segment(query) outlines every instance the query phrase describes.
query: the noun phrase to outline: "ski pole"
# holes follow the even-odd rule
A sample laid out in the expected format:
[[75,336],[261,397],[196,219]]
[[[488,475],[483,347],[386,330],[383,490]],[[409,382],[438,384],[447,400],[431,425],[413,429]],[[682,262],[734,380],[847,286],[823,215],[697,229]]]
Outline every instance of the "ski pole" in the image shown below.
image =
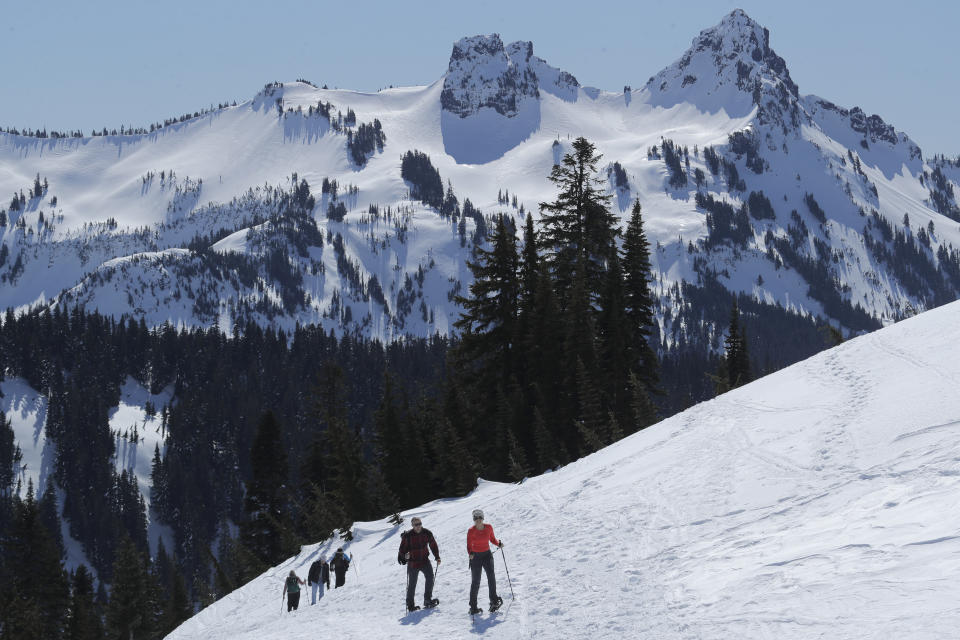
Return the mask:
[[286,596],[286,592],[284,592],[282,596],[281,607],[281,614],[283,613],[283,609]]
[[406,600],[406,594],[408,593],[409,589],[410,573],[404,564],[404,569],[406,576],[406,587],[404,593],[404,616],[408,613],[407,609]]
[[354,568],[358,578],[358,584],[360,580],[358,565],[353,559],[352,553],[350,556],[350,560],[351,564]]
[[511,599],[515,599],[514,592],[512,586],[512,582],[510,578],[509,572],[505,558],[505,554],[501,544],[500,549],[502,556],[506,573],[508,578],[508,585],[510,586],[511,594]]

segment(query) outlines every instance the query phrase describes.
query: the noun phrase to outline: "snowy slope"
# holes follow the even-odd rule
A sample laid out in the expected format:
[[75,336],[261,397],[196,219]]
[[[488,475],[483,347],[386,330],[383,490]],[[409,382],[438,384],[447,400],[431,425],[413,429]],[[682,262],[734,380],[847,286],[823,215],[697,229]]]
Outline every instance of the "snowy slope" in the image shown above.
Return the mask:
[[[149,322],[228,327],[248,319],[289,329],[299,322],[386,338],[447,332],[457,312],[452,293],[468,290],[473,220],[461,240],[456,223],[408,197],[410,186],[400,178],[400,157],[408,150],[424,151],[463,204],[467,197],[488,216],[501,212],[520,218],[520,205],[538,217],[538,203],[556,197],[547,176],[578,135],[587,137],[603,155],[601,174],[618,162],[628,178],[625,188],[608,185],[619,216],[625,221],[634,198],[642,203],[648,237],[662,248],[652,258],[661,289],[714,272],[723,286],[804,313],[840,316],[815,290],[829,288],[847,305],[859,305],[875,319],[896,319],[956,298],[960,280],[940,292],[926,278],[898,272],[877,248],[892,245],[877,232],[879,223],[906,233],[933,274],[946,265],[940,253],[960,250],[959,166],[927,159],[909,138],[878,117],[800,92],[766,30],[738,9],[694,39],[689,50],[640,89],[612,93],[589,88],[535,55],[531,42],[503,43],[497,35],[464,38],[455,44],[446,74],[431,85],[368,93],[324,89],[302,82],[269,85],[250,100],[148,134],[43,140],[0,132],[0,195],[29,190],[37,174],[50,181],[44,196],[31,198],[0,227],[0,307],[76,302],[115,315],[130,313]],[[206,248],[232,233],[231,248],[267,264],[270,251],[243,246],[241,236],[281,212],[279,195],[291,191],[291,174],[307,180],[317,205],[310,213],[326,243],[316,243],[300,258],[289,251],[291,268],[304,274],[298,291],[288,292],[263,267],[256,282],[239,282],[196,249],[184,250],[194,237],[208,237]],[[763,192],[773,205],[773,218],[750,218],[751,237],[738,247],[710,245],[707,212],[694,201],[698,189],[739,209],[753,192]],[[378,119],[387,140],[359,166],[347,151],[347,134]],[[685,186],[672,186],[663,155],[648,152],[665,138],[688,150]],[[341,223],[325,217],[332,197],[319,191],[324,177],[338,182],[347,214]],[[777,245],[790,239],[799,255],[825,264],[826,274],[817,283]],[[725,169],[713,173],[702,150],[710,145],[737,170],[745,188],[739,189]],[[820,223],[804,202],[813,193],[826,216]],[[518,207],[497,203],[500,189],[517,197]],[[384,302],[368,294],[371,277],[382,286]],[[428,275],[411,293],[404,284],[423,270]],[[392,210],[393,219],[371,217],[370,206]],[[340,233],[344,255],[337,257],[328,242]],[[313,111],[319,103],[332,105],[330,121]],[[335,124],[352,109],[358,125]],[[693,182],[697,169],[706,177],[699,188]],[[943,181],[930,178],[939,166]]]
[[[185,622],[169,637],[217,639],[314,638],[322,629],[343,638],[460,638],[479,633],[488,638],[896,638],[927,639],[955,637],[960,617],[960,489],[960,410],[955,399],[960,367],[956,328],[960,320],[960,303],[953,303],[854,340],[682,413],[566,467],[518,485],[483,483],[467,498],[434,501],[403,515],[420,515],[439,540],[442,559],[435,594],[442,601],[439,610],[403,615],[404,572],[395,562],[400,530],[383,522],[359,523],[347,548],[357,561],[345,588],[328,593],[318,606],[280,614],[282,579],[291,568],[304,577],[312,559],[330,555],[337,542],[311,546]],[[482,615],[474,628],[466,614],[468,582],[464,542],[472,508],[482,508],[503,541],[516,600],[512,600],[502,556],[496,556],[499,590],[509,606],[499,615]]]

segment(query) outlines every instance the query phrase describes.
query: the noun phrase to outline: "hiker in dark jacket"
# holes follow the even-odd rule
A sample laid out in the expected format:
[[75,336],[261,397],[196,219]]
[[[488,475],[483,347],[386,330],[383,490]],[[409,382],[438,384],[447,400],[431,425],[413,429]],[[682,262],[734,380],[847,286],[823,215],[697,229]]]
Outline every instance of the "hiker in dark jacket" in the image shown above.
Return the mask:
[[330,566],[335,572],[335,588],[339,588],[345,584],[345,576],[349,568],[350,563],[352,559],[352,555],[348,556],[344,553],[342,548],[338,548],[330,562]]
[[288,606],[287,609],[288,613],[292,610],[297,610],[300,596],[300,585],[305,584],[304,581],[297,576],[294,570],[291,570],[285,581],[284,593],[287,597]]
[[429,530],[422,527],[422,521],[414,517],[411,521],[413,529],[402,534],[398,557],[398,562],[407,566],[407,583],[406,602],[408,611],[413,611],[419,609],[414,603],[414,597],[419,573],[423,573],[425,578],[424,599],[424,608],[431,608],[437,606],[439,600],[432,598],[432,592],[434,581],[434,569],[429,559],[429,552],[432,551],[438,565],[440,561],[438,546],[433,535]]
[[311,564],[308,575],[307,581],[311,588],[311,605],[315,604],[317,600],[319,590],[319,597],[322,598],[324,593],[324,584],[328,590],[330,588],[329,575],[329,564],[321,557]]

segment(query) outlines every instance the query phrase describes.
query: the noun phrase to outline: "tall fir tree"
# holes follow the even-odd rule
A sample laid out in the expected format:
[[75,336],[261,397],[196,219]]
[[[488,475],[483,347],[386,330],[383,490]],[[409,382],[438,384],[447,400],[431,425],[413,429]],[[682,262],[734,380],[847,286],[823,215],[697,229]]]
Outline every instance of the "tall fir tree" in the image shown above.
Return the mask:
[[514,226],[501,214],[497,216],[493,232],[489,239],[490,250],[479,248],[477,261],[467,263],[474,277],[469,297],[458,297],[457,302],[464,308],[461,317],[453,324],[462,333],[456,355],[461,361],[470,363],[485,383],[507,379],[513,374],[514,342],[516,335],[517,308],[519,291],[517,246]]
[[368,518],[372,516],[367,489],[368,466],[364,458],[361,437],[356,428],[351,426],[348,415],[344,371],[338,364],[325,363],[322,370],[314,407],[315,413],[321,417],[325,426],[323,434],[326,474],[328,484],[327,491],[345,515],[345,519],[337,527],[347,529],[355,520]]
[[659,388],[658,361],[651,344],[656,326],[653,309],[653,296],[651,290],[651,266],[649,245],[644,230],[639,198],[633,205],[630,219],[625,231],[622,250],[623,258],[624,293],[631,367],[645,386],[648,394],[657,393]]
[[725,343],[725,368],[727,389],[733,389],[752,381],[752,376],[746,334],[741,322],[739,307],[735,296],[731,308],[730,316]]
[[149,601],[148,584],[143,557],[129,537],[123,537],[116,555],[113,571],[113,580],[110,590],[110,597],[106,612],[107,630],[112,637],[142,639],[149,638],[152,632],[149,623],[152,608]]
[[611,252],[615,250],[615,239],[617,234],[616,219],[609,211],[610,195],[603,191],[603,180],[597,176],[597,165],[602,156],[596,152],[595,146],[584,138],[579,136],[573,143],[573,153],[566,154],[560,164],[554,166],[548,179],[560,190],[554,202],[540,202],[542,231],[541,238],[545,259],[550,268],[561,309],[568,307],[577,269],[584,269],[585,288],[591,295],[591,303],[595,302],[603,287],[604,274]]
[[287,457],[283,443],[280,423],[271,411],[267,411],[260,418],[250,452],[251,479],[244,503],[245,521],[241,527],[241,542],[257,561],[257,566],[248,567],[246,573],[255,575],[264,568],[275,564],[283,558],[282,537],[284,525],[288,476]]
[[92,577],[86,566],[81,564],[74,570],[71,580],[71,593],[70,608],[66,626],[66,640],[101,640],[105,637],[101,611],[95,600]]

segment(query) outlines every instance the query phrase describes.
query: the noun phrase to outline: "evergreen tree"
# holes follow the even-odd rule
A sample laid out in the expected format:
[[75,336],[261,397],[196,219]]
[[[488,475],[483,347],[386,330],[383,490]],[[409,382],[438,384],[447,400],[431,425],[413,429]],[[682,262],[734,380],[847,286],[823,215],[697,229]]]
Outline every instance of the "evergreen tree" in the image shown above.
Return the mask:
[[725,368],[727,388],[732,389],[738,387],[751,381],[752,379],[746,335],[740,323],[740,315],[736,297],[734,296],[725,343]]
[[643,227],[640,202],[636,200],[624,235],[623,252],[624,295],[626,312],[631,369],[636,372],[650,394],[657,392],[659,382],[657,357],[650,345],[656,325],[653,310],[653,298],[650,290],[651,276],[651,267],[649,246]]
[[[406,480],[409,473],[409,469],[404,458],[404,449],[406,445],[403,436],[403,422],[396,404],[393,378],[387,373],[384,377],[383,395],[374,416],[375,445],[377,462],[388,485],[396,495],[403,496],[407,493]],[[408,506],[402,502],[401,507]]]
[[577,269],[584,269],[585,286],[594,301],[603,287],[603,274],[610,256],[615,249],[616,219],[608,210],[610,195],[602,192],[604,181],[597,176],[597,164],[601,158],[593,144],[581,136],[573,142],[573,154],[566,154],[560,165],[554,165],[549,179],[560,191],[555,201],[540,203],[543,228],[541,238],[546,260],[550,267],[561,308],[567,308]]
[[21,450],[17,444],[11,422],[6,417],[4,413],[0,410],[0,498],[10,496],[15,484],[22,456]]
[[628,324],[625,308],[624,284],[618,256],[614,253],[610,260],[605,287],[602,293],[598,324],[598,332],[600,360],[600,377],[597,382],[597,388],[603,392],[605,410],[622,419],[629,419],[629,380],[630,368]]
[[267,566],[272,566],[283,559],[281,535],[284,526],[287,476],[287,456],[283,445],[281,426],[272,412],[267,410],[260,419],[250,453],[251,478],[244,504],[246,519],[241,528],[241,542],[259,562],[259,566],[249,568],[254,575]]
[[186,584],[180,571],[174,567],[171,577],[169,598],[164,607],[163,634],[170,633],[182,623],[193,615],[193,607],[190,602]]
[[62,565],[60,551],[43,521],[40,505],[36,500],[31,480],[28,484],[26,499],[13,498],[13,519],[10,533],[4,544],[4,564],[9,582],[0,588],[6,594],[4,606],[9,614],[15,615],[24,628],[31,628],[38,623],[41,631],[37,637],[50,638],[62,638],[65,628],[65,620],[69,605],[69,578]]
[[93,580],[85,565],[81,564],[73,573],[71,583],[71,595],[70,606],[65,637],[69,640],[101,640],[104,636],[104,629],[100,609],[94,599]]
[[454,326],[461,331],[461,342],[457,349],[457,357],[463,362],[469,362],[484,380],[497,379],[506,380],[513,374],[514,341],[516,334],[517,306],[519,290],[516,239],[513,224],[507,224],[502,214],[497,216],[493,234],[490,239],[491,250],[479,249],[477,261],[467,263],[475,279],[470,288],[470,298],[458,297],[457,302],[463,306],[463,313]]
[[340,365],[325,363],[322,370],[314,410],[323,420],[325,427],[323,434],[326,474],[328,481],[327,491],[346,516],[337,528],[348,528],[353,521],[369,517],[371,513],[367,491],[367,465],[364,459],[360,434],[349,422],[346,404],[344,373]]
[[149,638],[150,630],[147,621],[148,613],[151,609],[148,598],[148,583],[143,558],[130,538],[124,537],[117,552],[113,570],[113,581],[110,591],[110,598],[106,613],[107,627],[112,637],[123,638]]

